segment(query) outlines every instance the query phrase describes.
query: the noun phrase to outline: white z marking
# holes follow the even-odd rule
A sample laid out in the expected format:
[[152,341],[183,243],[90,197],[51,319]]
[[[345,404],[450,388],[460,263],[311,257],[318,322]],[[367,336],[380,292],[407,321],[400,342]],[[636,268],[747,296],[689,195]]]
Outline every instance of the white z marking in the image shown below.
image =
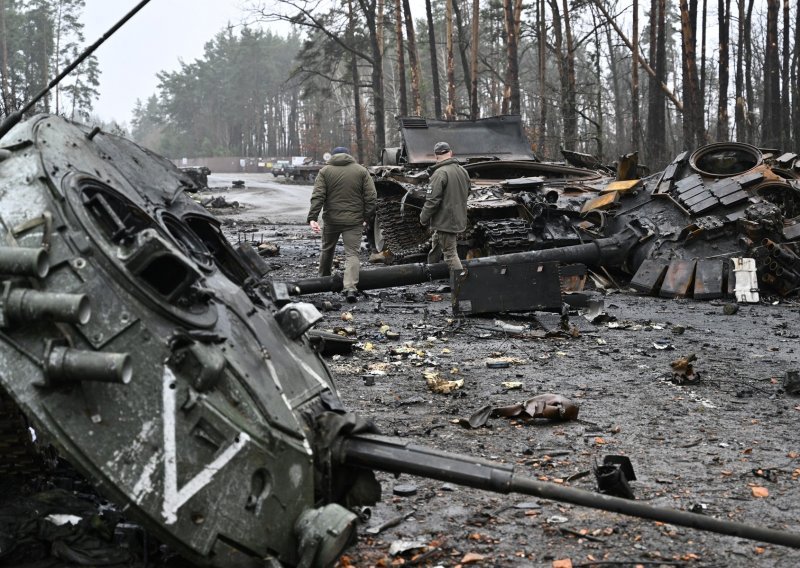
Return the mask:
[[178,489],[177,468],[177,457],[175,428],[176,422],[176,378],[169,367],[164,366],[163,383],[163,423],[164,445],[164,494],[162,514],[166,524],[174,524],[177,520],[177,513],[180,507],[199,491],[211,482],[215,474],[233,459],[251,439],[247,433],[240,432],[233,443],[229,446],[199,473],[182,487]]

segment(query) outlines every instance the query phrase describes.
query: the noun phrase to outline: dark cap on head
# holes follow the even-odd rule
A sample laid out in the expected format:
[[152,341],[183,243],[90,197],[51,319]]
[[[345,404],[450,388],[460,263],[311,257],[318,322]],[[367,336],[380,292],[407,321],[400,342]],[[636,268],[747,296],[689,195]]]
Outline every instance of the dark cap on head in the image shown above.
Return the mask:
[[438,155],[444,154],[451,151],[451,149],[448,143],[443,141],[439,141],[434,146],[434,153]]
[[349,149],[345,147],[340,146],[334,148],[331,153],[334,154],[348,154],[350,153]]

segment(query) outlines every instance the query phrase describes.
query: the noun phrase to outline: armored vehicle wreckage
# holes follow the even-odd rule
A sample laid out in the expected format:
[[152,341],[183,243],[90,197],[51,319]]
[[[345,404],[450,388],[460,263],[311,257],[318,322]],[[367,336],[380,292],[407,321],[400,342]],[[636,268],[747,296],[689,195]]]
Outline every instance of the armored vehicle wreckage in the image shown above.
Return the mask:
[[[738,279],[739,293],[753,300],[759,287],[784,296],[797,293],[800,284],[800,159],[797,154],[761,149],[742,143],[717,143],[679,154],[664,171],[644,178],[633,154],[622,157],[614,169],[571,152],[563,153],[570,162],[595,169],[539,162],[530,151],[518,116],[504,116],[475,121],[440,121],[418,118],[400,118],[403,147],[384,150],[383,165],[374,169],[380,202],[372,235],[376,250],[385,250],[392,261],[419,260],[428,247],[429,233],[418,224],[418,213],[424,201],[428,175],[424,168],[433,163],[432,144],[439,139],[453,141],[454,154],[471,174],[472,188],[468,209],[471,226],[458,238],[463,258],[491,257],[472,262],[474,268],[489,263],[581,262],[615,271],[636,290],[666,297],[715,298],[734,294]],[[605,255],[600,247],[614,237],[613,247],[625,246],[622,254]],[[588,243],[598,244],[575,257],[575,249]],[[633,229],[637,233],[620,244],[618,236]]]
[[264,267],[246,246],[237,251],[223,238],[218,222],[184,193],[191,181],[166,160],[122,138],[45,114],[16,125],[0,141],[0,269],[3,285],[0,325],[0,386],[28,418],[36,431],[132,518],[195,564],[228,568],[236,566],[330,566],[355,536],[356,515],[348,508],[377,500],[380,490],[372,470],[417,474],[503,493],[517,492],[800,548],[800,535],[678,511],[525,478],[511,466],[436,451],[375,435],[370,424],[342,408],[333,379],[307,333],[320,316],[312,305],[291,302],[263,277]]
[[402,147],[383,149],[381,165],[373,168],[378,198],[376,217],[370,236],[374,250],[389,252],[395,262],[419,259],[426,250],[430,232],[421,229],[418,221],[429,177],[427,168],[436,162],[432,147],[439,140],[450,141],[456,157],[468,171],[472,182],[468,210],[469,227],[458,239],[463,256],[484,256],[580,243],[571,225],[583,203],[593,195],[592,191],[614,178],[611,168],[588,169],[560,163],[543,163],[532,153],[519,115],[505,115],[476,120],[445,121],[415,117],[398,118]]

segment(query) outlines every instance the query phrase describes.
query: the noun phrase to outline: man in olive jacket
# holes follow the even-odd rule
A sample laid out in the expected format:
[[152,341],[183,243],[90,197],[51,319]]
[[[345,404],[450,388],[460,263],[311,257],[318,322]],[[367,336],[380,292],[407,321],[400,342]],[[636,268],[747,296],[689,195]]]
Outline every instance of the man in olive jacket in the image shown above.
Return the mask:
[[[373,180],[367,170],[356,162],[346,147],[336,147],[326,165],[317,174],[311,199],[311,205],[307,220],[312,230],[316,233],[322,232],[322,240],[319,264],[319,276],[327,276],[331,274],[335,248],[341,234],[345,251],[345,267],[343,281],[343,291],[348,302],[356,302],[360,267],[359,254],[364,225],[375,213],[377,195]],[[317,220],[321,209],[323,224],[322,230]]]
[[437,163],[431,167],[432,172],[424,206],[420,215],[420,222],[424,225],[428,224],[435,231],[432,238],[432,248],[428,256],[428,264],[438,262],[442,254],[451,271],[461,271],[463,267],[457,253],[457,234],[465,231],[467,224],[467,201],[470,185],[469,175],[453,156],[448,142],[437,142],[433,148]]

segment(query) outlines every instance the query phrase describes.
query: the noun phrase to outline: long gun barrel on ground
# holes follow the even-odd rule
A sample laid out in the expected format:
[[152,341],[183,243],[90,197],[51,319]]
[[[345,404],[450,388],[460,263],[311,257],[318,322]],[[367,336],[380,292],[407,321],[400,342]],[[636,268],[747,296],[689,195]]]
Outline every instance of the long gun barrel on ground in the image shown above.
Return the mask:
[[610,496],[532,479],[519,474],[512,465],[500,464],[471,457],[448,453],[377,436],[359,435],[342,439],[339,449],[339,458],[343,464],[396,473],[406,473],[500,493],[519,493],[538,497],[706,531],[795,548],[800,548],[800,534],[729,521],[698,514],[668,508],[656,507],[637,501]]
[[[480,258],[464,261],[465,268],[489,265],[557,261],[564,263],[581,263],[593,265],[617,265],[621,264],[636,241],[630,233],[626,232],[616,236],[600,239],[584,244]],[[392,266],[360,271],[358,289],[367,290],[408,285],[449,278],[450,272],[448,265],[444,263],[428,264],[413,264]],[[294,281],[289,285],[290,293],[297,295],[342,291],[342,275],[329,276],[310,278]]]

